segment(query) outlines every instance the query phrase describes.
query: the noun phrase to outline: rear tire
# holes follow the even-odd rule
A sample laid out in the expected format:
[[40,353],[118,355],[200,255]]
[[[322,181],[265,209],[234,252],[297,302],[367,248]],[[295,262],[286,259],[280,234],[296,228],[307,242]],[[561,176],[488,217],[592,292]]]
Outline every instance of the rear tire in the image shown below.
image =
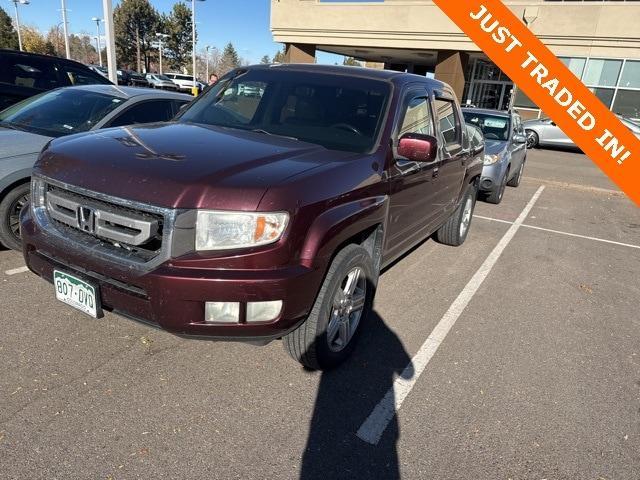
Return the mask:
[[477,189],[473,184],[469,184],[460,204],[456,210],[447,221],[436,233],[436,239],[439,243],[451,246],[459,246],[463,244],[467,237],[471,224],[477,196]]
[[[307,368],[318,370],[327,370],[336,367],[346,360],[352,352],[362,329],[362,325],[370,314],[375,293],[375,280],[373,262],[367,250],[358,245],[352,244],[347,246],[338,253],[332,262],[310,313],[306,320],[296,329],[283,338],[283,346],[290,356]],[[353,286],[352,294],[345,293]]]
[[0,243],[14,250],[20,251],[22,248],[19,231],[19,216],[21,211],[28,204],[30,191],[30,184],[26,183],[17,186],[7,193],[0,203]]

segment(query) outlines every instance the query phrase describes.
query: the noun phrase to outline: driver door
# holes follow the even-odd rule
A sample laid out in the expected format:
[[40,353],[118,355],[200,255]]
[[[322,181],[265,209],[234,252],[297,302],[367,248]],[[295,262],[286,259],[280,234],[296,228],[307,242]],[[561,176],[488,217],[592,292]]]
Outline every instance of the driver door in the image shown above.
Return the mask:
[[425,88],[413,87],[405,94],[397,115],[398,121],[392,141],[393,163],[389,169],[390,207],[387,244],[392,246],[386,255],[393,257],[426,235],[428,229],[438,214],[436,185],[438,166],[438,160],[431,162],[417,162],[408,160],[397,153],[398,141],[404,134],[415,133],[435,136],[435,129],[429,96]]

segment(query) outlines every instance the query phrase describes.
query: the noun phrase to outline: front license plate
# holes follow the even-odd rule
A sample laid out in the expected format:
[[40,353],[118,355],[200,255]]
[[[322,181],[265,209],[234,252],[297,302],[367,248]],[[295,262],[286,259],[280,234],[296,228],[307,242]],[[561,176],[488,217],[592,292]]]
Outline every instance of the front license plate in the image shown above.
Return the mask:
[[98,303],[97,289],[93,286],[74,276],[60,271],[54,270],[53,278],[55,291],[57,299],[97,319],[101,312]]

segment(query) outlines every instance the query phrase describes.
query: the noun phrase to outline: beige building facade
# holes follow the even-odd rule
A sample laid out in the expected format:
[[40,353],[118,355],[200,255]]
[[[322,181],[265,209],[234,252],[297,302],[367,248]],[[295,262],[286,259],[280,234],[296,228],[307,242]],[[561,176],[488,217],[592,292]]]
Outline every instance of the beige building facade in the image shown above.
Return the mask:
[[[494,65],[478,47],[430,0],[389,0],[365,2],[346,2],[331,0],[271,0],[271,28],[274,40],[285,44],[287,62],[314,62],[317,50],[354,57],[365,62],[377,62],[385,68],[435,76],[451,85],[463,103],[480,107],[504,109],[514,106],[526,117],[543,116],[542,112],[514,86],[510,79]],[[503,0],[513,12],[613,111],[631,118],[640,119],[640,1],[611,0]]]

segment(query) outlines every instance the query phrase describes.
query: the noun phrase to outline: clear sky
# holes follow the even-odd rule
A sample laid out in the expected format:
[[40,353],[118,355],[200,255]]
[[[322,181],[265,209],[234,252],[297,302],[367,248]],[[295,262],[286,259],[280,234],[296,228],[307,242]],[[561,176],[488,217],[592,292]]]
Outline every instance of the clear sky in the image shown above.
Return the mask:
[[[240,55],[252,63],[258,62],[265,54],[271,57],[281,48],[280,44],[273,42],[270,30],[270,0],[208,0],[196,2],[196,23],[198,31],[198,51],[207,44],[221,49],[230,41],[234,44]],[[43,33],[47,32],[51,26],[62,23],[61,0],[30,0],[30,5],[19,6],[21,23],[35,26]],[[102,0],[66,0],[67,14],[70,33],[85,32],[95,36],[96,26],[91,20],[92,16],[102,18]],[[158,11],[168,13],[177,0],[149,0]],[[319,63],[341,63],[343,57],[319,53],[318,58]],[[13,17],[13,4],[8,0],[0,0],[0,6]],[[120,0],[114,0],[114,8]],[[100,26],[104,34],[104,25]]]

